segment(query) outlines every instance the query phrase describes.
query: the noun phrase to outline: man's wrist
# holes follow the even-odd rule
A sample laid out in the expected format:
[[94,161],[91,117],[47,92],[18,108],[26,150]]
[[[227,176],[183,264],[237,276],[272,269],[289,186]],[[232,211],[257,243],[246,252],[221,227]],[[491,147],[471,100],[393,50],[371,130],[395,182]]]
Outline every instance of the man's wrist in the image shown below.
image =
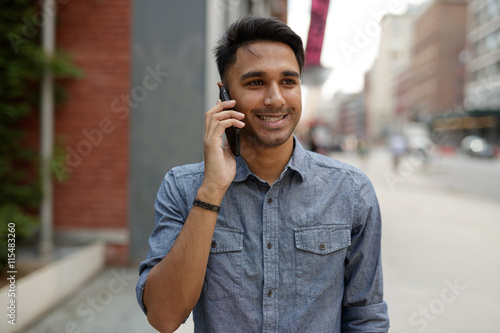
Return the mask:
[[210,211],[218,213],[220,210],[220,206],[211,204],[197,199],[194,199],[193,204],[193,206],[199,207]]
[[226,191],[220,190],[215,187],[204,184],[202,184],[197,193],[196,198],[197,199],[201,201],[206,202],[212,205],[220,206]]

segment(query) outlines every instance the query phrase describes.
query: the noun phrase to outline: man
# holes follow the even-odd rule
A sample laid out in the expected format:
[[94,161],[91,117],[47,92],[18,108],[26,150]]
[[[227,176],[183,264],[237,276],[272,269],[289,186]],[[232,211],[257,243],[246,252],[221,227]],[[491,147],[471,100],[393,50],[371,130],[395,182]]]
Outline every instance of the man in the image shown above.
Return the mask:
[[[221,40],[216,50],[217,63],[223,84],[227,87],[232,100],[219,103],[207,112],[205,120],[204,163],[177,167],[168,172],[159,190],[156,205],[156,226],[149,240],[151,249],[145,261],[141,262],[137,293],[138,300],[150,323],[161,332],[173,332],[193,310],[195,332],[386,332],[388,328],[387,306],[383,300],[380,252],[380,213],[375,194],[370,182],[360,171],[337,161],[305,150],[292,134],[301,116],[301,98],[300,75],[304,61],[302,41],[288,26],[274,19],[248,17],[233,24]],[[241,156],[235,158],[227,145],[223,149],[223,133],[230,125],[241,129]]]

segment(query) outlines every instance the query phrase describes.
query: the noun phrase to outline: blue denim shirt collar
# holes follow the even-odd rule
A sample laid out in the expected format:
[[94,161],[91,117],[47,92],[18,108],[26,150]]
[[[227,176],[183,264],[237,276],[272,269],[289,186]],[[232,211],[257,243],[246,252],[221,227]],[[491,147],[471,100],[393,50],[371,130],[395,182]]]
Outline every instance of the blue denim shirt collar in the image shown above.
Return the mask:
[[[306,151],[298,140],[294,134],[293,138],[294,142],[294,150],[292,155],[280,177],[281,178],[289,169],[294,171],[298,173],[303,181],[307,172],[307,164],[306,160],[307,156]],[[236,158],[236,174],[233,182],[241,182],[246,180],[251,175],[259,179],[249,168],[245,160],[240,156]]]

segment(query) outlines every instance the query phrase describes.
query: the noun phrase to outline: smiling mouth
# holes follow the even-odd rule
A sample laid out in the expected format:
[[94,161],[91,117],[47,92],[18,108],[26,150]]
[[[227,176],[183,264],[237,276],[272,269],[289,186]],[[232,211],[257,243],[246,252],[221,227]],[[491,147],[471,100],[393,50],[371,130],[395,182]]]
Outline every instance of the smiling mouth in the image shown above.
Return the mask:
[[275,122],[284,119],[286,117],[286,113],[285,115],[275,116],[268,116],[258,115],[257,117],[265,122]]

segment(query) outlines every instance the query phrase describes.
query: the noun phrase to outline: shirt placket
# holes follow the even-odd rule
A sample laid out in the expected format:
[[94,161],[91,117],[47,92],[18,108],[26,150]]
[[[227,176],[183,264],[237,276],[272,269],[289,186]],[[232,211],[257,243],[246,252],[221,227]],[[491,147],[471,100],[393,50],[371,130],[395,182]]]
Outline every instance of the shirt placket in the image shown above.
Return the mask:
[[279,267],[278,256],[278,237],[277,233],[278,221],[278,190],[279,182],[276,182],[266,195],[263,207],[263,247],[264,251],[263,255],[264,273],[263,299],[262,303],[263,315],[263,327],[262,332],[278,332],[278,320],[279,316],[278,309],[278,294],[279,290],[278,281],[278,271]]

